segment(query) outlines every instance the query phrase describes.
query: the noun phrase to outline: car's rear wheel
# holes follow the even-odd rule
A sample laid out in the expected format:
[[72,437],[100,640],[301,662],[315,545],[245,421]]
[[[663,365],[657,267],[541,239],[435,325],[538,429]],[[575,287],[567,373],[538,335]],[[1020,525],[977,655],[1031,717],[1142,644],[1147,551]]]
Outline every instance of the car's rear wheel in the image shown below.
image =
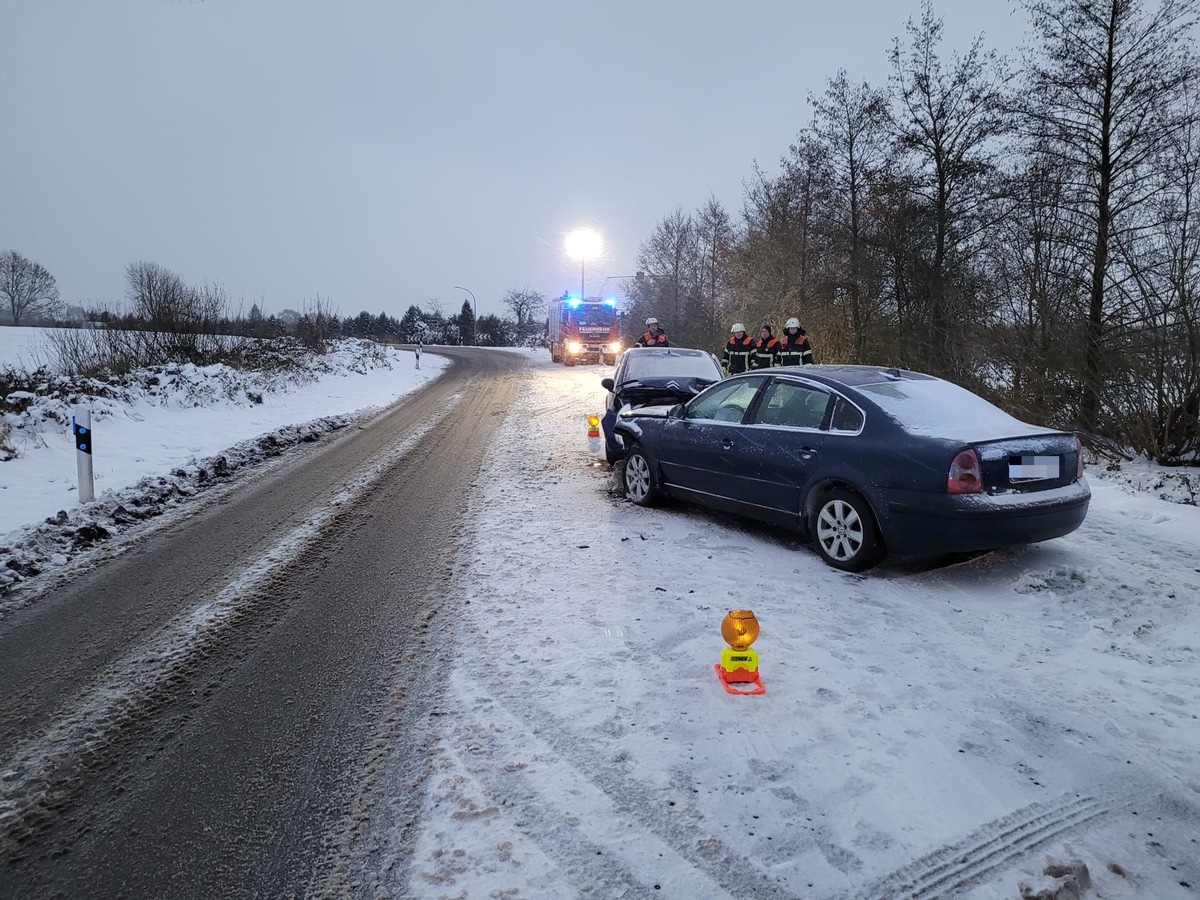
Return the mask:
[[635,447],[627,453],[625,458],[624,477],[627,498],[640,506],[653,506],[660,494],[651,464],[640,447]]
[[883,556],[883,545],[879,538],[873,513],[865,499],[849,490],[839,488],[828,491],[820,497],[814,514],[811,532],[814,548],[828,565],[846,571],[857,572],[866,570],[877,564]]

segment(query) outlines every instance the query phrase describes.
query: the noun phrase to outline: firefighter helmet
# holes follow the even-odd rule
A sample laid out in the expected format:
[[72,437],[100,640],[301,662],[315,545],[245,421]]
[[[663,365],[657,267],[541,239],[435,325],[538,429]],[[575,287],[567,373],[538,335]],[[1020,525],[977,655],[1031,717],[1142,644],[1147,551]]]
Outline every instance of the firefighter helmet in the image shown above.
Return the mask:
[[785,325],[785,329],[790,328],[795,328],[799,329],[801,327],[798,318],[793,317],[788,319]]
[[655,325],[659,324],[658,319],[654,317],[650,317],[646,319],[645,324],[648,326]]
[[739,322],[740,323],[734,323],[731,329],[731,333],[742,332],[746,331],[744,324]]

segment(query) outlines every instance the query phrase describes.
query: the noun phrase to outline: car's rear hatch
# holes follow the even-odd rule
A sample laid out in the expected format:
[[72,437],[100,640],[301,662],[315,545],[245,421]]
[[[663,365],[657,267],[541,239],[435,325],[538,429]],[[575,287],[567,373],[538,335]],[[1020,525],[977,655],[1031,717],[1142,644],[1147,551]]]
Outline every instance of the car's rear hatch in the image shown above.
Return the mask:
[[990,493],[1025,493],[1049,490],[1065,486],[1076,480],[1079,463],[1079,443],[1073,433],[1042,433],[1024,437],[974,443],[980,462],[984,492]]

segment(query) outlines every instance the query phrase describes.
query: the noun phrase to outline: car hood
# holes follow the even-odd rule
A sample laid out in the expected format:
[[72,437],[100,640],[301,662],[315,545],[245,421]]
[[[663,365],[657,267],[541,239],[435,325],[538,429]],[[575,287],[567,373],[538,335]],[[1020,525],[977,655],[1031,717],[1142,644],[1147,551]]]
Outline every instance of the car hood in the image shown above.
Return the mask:
[[649,406],[664,404],[672,405],[687,400],[715,382],[715,379],[709,379],[693,377],[678,377],[626,382],[617,386],[615,392],[620,405]]
[[652,405],[636,407],[626,405],[621,408],[618,415],[623,419],[648,418],[667,418],[670,412],[676,404],[670,404],[668,405]]

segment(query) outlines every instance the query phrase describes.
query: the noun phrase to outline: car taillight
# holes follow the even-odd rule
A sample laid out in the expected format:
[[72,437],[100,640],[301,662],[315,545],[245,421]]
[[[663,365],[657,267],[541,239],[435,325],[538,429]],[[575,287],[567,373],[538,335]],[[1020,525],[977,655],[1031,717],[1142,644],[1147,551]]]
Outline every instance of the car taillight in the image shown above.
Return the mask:
[[954,494],[966,494],[982,492],[982,475],[979,459],[974,449],[966,449],[957,454],[952,462],[948,473],[947,484],[947,493]]
[[1084,456],[1082,444],[1078,436],[1076,436],[1077,459],[1076,474],[1076,481],[1084,476]]

